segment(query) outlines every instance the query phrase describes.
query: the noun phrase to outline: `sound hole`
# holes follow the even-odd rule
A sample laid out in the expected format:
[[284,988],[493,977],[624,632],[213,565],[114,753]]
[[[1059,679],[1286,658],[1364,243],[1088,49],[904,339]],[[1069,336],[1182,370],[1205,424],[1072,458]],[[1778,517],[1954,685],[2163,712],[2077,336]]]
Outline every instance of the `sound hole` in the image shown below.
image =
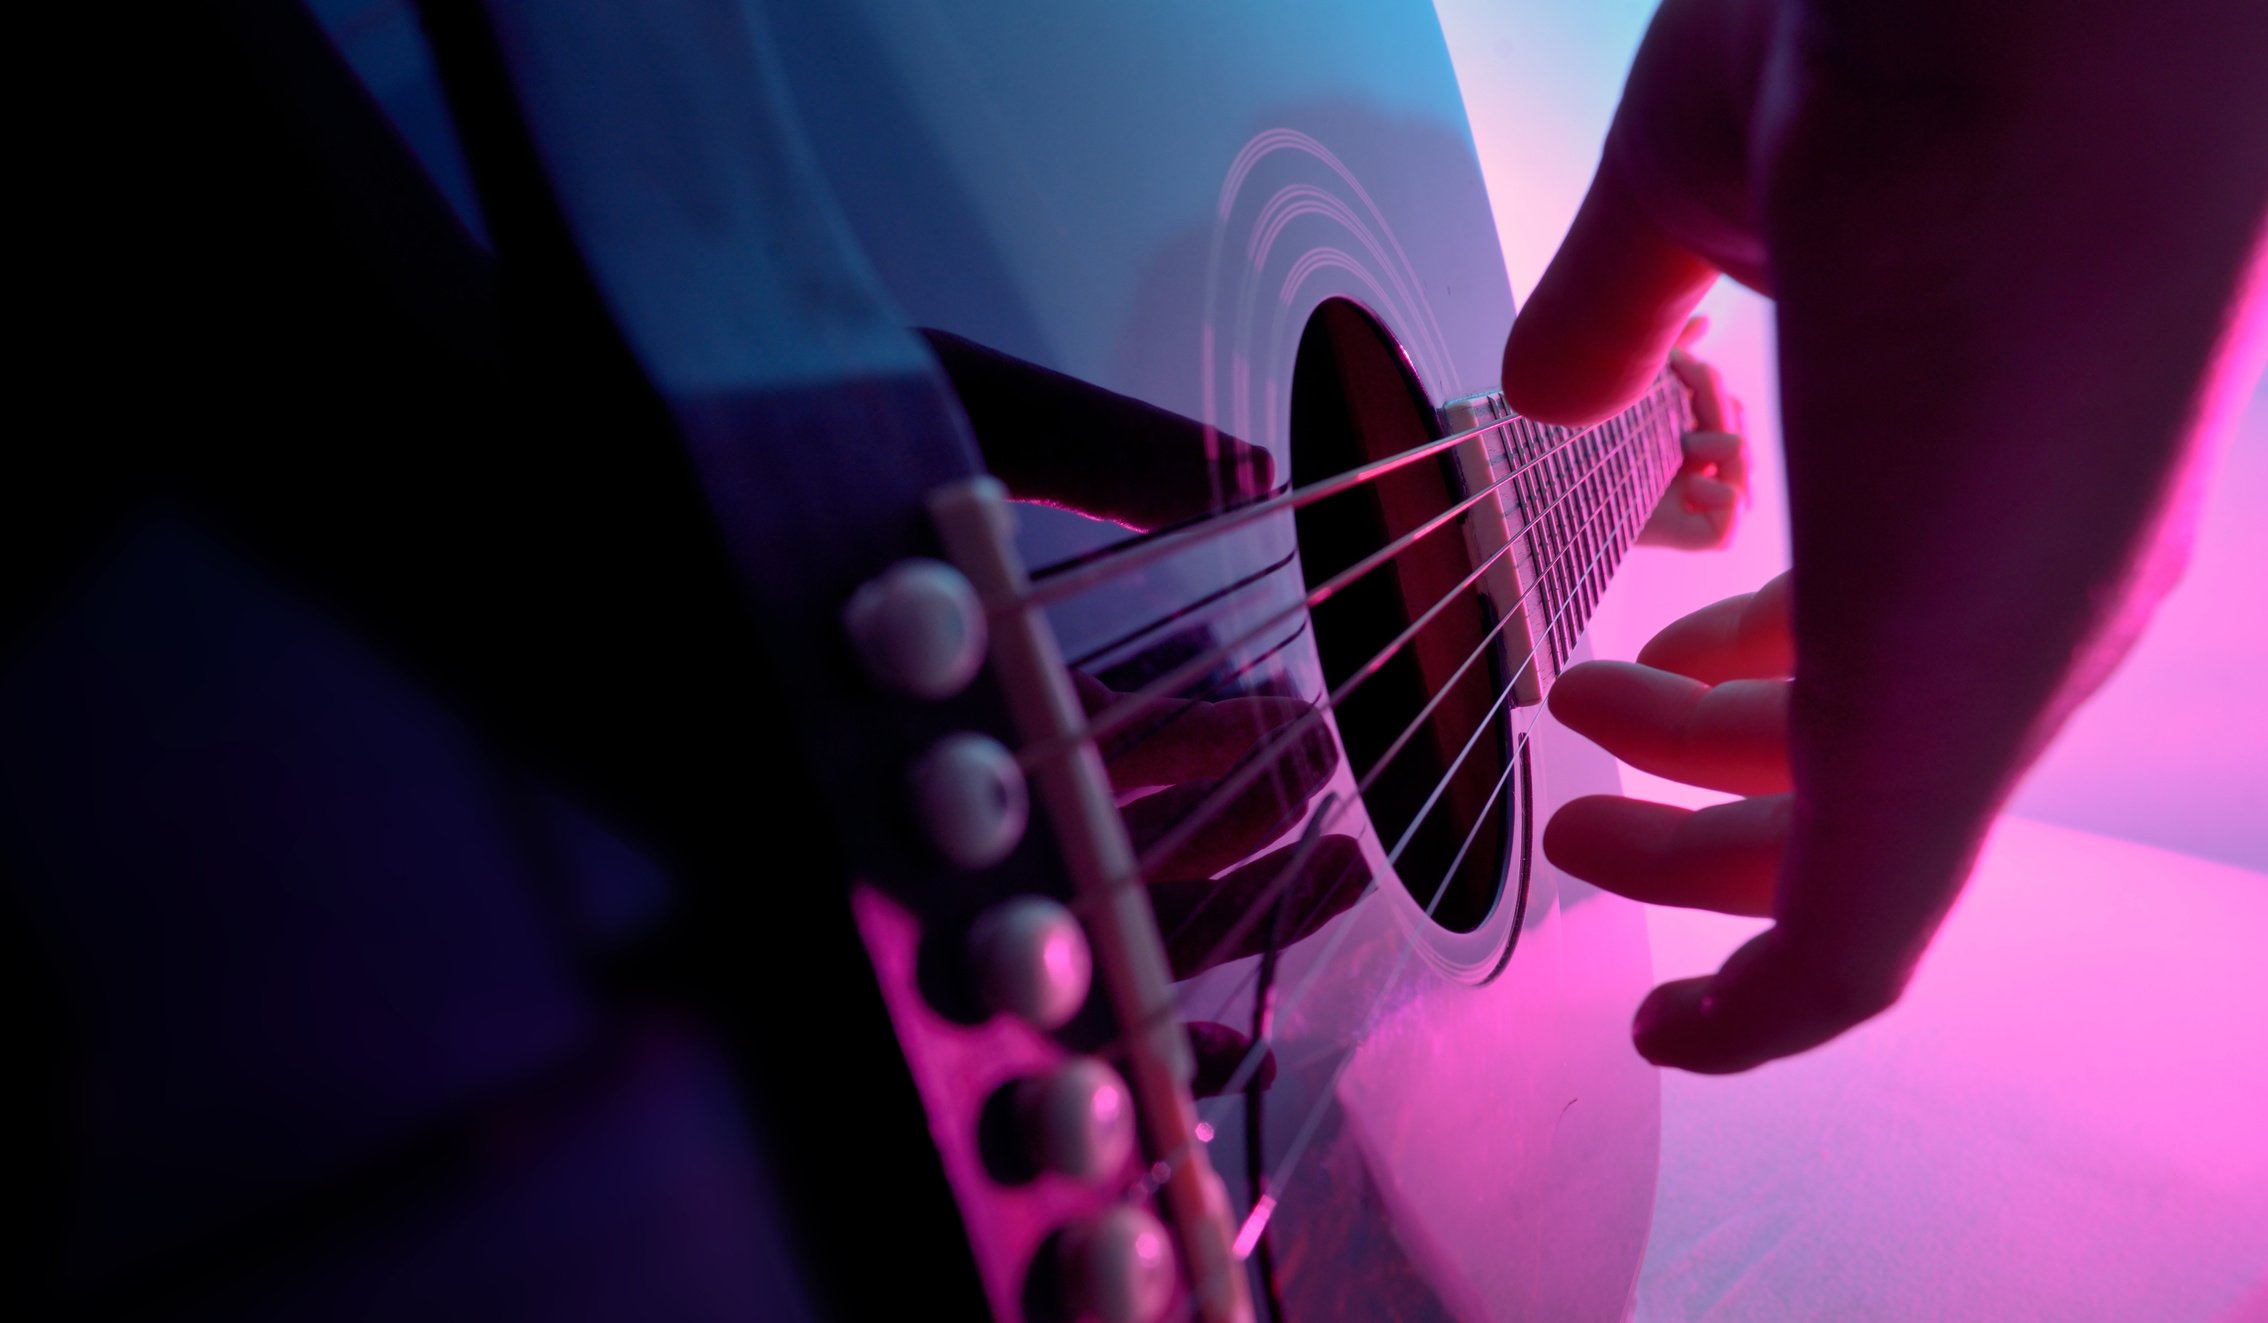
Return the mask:
[[[1473,570],[1460,519],[1453,519],[1314,607],[1315,638],[1329,688],[1335,691],[1364,669],[1378,666],[1334,712],[1341,739],[1383,849],[1402,848],[1394,870],[1415,899],[1445,929],[1469,933],[1486,921],[1503,891],[1521,787],[1508,786],[1509,708],[1495,702],[1511,677],[1492,612],[1475,587],[1457,587]],[[1423,444],[1436,435],[1433,412],[1394,343],[1365,311],[1337,299],[1320,307],[1303,333],[1294,371],[1291,427],[1293,482],[1305,484]],[[1453,507],[1465,495],[1446,457],[1410,464],[1377,481],[1299,510],[1297,526],[1303,572],[1310,591]],[[1376,660],[1421,616],[1445,599],[1448,603],[1381,665]]]

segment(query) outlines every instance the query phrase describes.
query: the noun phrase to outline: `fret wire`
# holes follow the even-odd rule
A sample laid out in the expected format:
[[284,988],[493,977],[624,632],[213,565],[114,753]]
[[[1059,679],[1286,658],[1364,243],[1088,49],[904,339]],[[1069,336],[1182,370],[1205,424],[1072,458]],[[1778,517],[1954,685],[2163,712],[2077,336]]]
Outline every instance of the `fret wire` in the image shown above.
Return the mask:
[[[1627,552],[1634,543],[1636,531],[1631,524],[1635,513],[1626,499],[1622,509],[1618,511],[1617,534],[1622,552]],[[1645,450],[1641,449],[1633,453],[1630,461],[1631,475],[1634,481],[1641,480],[1650,481],[1654,476]]]
[[[1541,499],[1543,480],[1539,472],[1531,474],[1522,483],[1523,514],[1533,510],[1533,516],[1524,519],[1524,528],[1536,560],[1541,566],[1535,576],[1538,605],[1549,615],[1552,589],[1548,571],[1557,558],[1548,554],[1548,543],[1542,520],[1546,502]],[[1521,420],[1527,453],[1542,455],[1541,437],[1534,424]],[[1547,647],[1550,641],[1546,636],[1531,639],[1532,646]]]
[[[1509,419],[1499,419],[1458,432],[1213,517],[1179,529],[1146,535],[1032,572],[1033,585],[1015,606],[1052,604],[1126,572],[1136,570],[1277,513],[1298,508],[1375,481],[1406,466],[1444,452],[1463,441],[1506,425]],[[1611,418],[1570,434],[1568,444],[1605,425]],[[1655,389],[1668,378],[1666,372],[1655,380]]]
[[[1531,536],[1538,544],[1538,560],[1546,568],[1538,578],[1541,582],[1540,604],[1553,620],[1558,620],[1560,604],[1567,600],[1567,572],[1565,568],[1567,541],[1557,512],[1538,505],[1538,514],[1529,524]],[[1558,665],[1558,630],[1546,629],[1534,644],[1548,649],[1554,665]],[[1556,454],[1547,454],[1538,486],[1558,479]]]
[[[1536,497],[1536,486],[1531,477],[1524,477],[1514,485],[1513,499],[1522,521],[1523,536],[1528,540],[1532,561],[1542,560],[1535,533],[1535,521],[1530,512],[1540,507]],[[1507,458],[1516,463],[1535,451],[1533,427],[1523,418],[1515,420],[1507,432]]]
[[[1578,596],[1582,604],[1579,609],[1580,623],[1571,634],[1578,636],[1594,611],[1599,597],[1599,585],[1593,581],[1580,585]],[[1618,417],[1608,431],[1618,438],[1618,448],[1628,444],[1631,438],[1630,423],[1647,408],[1648,402],[1643,400],[1629,417]],[[1607,541],[1604,527],[1587,527],[1579,533],[1579,545],[1603,547]]]
[[[1553,576],[1563,605],[1571,607],[1578,595],[1575,589],[1572,563],[1561,559]],[[1567,610],[1554,611],[1552,627],[1548,631],[1553,640],[1555,666],[1563,663],[1566,652],[1563,621],[1567,618]],[[1549,522],[1550,533],[1565,547],[1573,551],[1576,540],[1564,512],[1558,512]],[[1552,458],[1555,479],[1558,467],[1566,461],[1564,456],[1556,454]],[[1612,419],[1601,424],[1602,430],[1612,426]]]
[[[1450,521],[1517,477],[1516,471],[1469,495],[1409,533],[1402,535],[1310,591],[1305,597],[1260,620],[1235,639],[1198,655],[1092,716],[1079,730],[1036,745],[1027,745],[1017,752],[1018,763],[1027,773],[1089,740],[1098,744],[1131,723],[1136,713],[1157,698],[1170,696],[1261,635],[1299,613],[1309,611],[1349,585],[1392,560],[1419,541],[1446,527]],[[1574,437],[1561,445],[1574,444]]]
[[[1618,419],[1614,430],[1624,434],[1617,448],[1618,455],[1636,437],[1636,425],[1650,412],[1651,400],[1649,396],[1628,419]],[[1594,613],[1602,593],[1601,586],[1594,582],[1585,589],[1584,625]],[[1615,521],[1611,515],[1605,526],[1591,531],[1585,536],[1601,546],[1613,542]],[[1608,509],[1613,510],[1617,489],[1612,483],[1608,485]]]
[[[1572,574],[1573,564],[1562,565],[1559,574],[1559,581],[1564,601],[1572,609],[1579,609],[1580,592]],[[1580,540],[1578,532],[1567,520],[1564,511],[1554,521],[1555,531],[1569,549],[1579,554]],[[1569,613],[1562,613],[1555,617],[1554,634],[1561,639],[1561,651],[1565,652],[1564,641],[1565,622]]]
[[[1354,795],[1332,807],[1328,815],[1329,821],[1317,826],[1324,816],[1320,812],[1303,831],[1303,840],[1309,834],[1317,834],[1335,824],[1374,782],[1376,778],[1414,735],[1444,695],[1474,662],[1484,655],[1495,634],[1500,631],[1515,617],[1508,613],[1475,650],[1467,657],[1457,670],[1439,689],[1436,694],[1397,738],[1355,789]],[[1296,874],[1296,866],[1304,860],[1296,856],[1279,869],[1276,877],[1223,937],[1216,940],[1213,948],[1200,964],[1208,966],[1216,961],[1248,932],[1257,915],[1275,901]],[[1481,735],[1492,725],[1507,699],[1516,688],[1519,679],[1535,661],[1532,650],[1500,691],[1495,701],[1466,742],[1455,763],[1443,776],[1442,785],[1460,767]],[[1215,891],[1208,894],[1176,927],[1168,937],[1169,942],[1186,930],[1222,892]],[[1249,975],[1228,994],[1237,995],[1250,982]],[[1138,861],[1137,870],[1129,881],[1139,881],[1146,871]],[[1420,821],[1438,798],[1438,786],[1435,795],[1421,811]],[[1179,1015],[1177,1006],[1162,1009],[1160,1015]],[[1389,856],[1389,864],[1397,860],[1402,846],[1398,844],[1394,853]],[[1584,568],[1585,575],[1597,567],[1597,559],[1595,555],[1593,561]],[[1523,592],[1521,600],[1526,600],[1527,593]],[[1303,714],[1301,721],[1306,720],[1309,714]]]
[[[1546,586],[1543,597],[1547,610],[1552,610],[1556,619],[1556,604],[1564,598],[1556,568],[1548,568],[1543,576]],[[1537,535],[1548,548],[1555,548],[1560,543],[1555,521],[1549,513],[1539,511],[1539,517],[1535,524]],[[1547,484],[1557,479],[1551,473],[1547,463],[1541,482]],[[1552,632],[1547,628],[1543,642],[1548,646],[1554,642]],[[1552,555],[1546,564],[1556,566],[1557,556]]]
[[[1429,608],[1425,615],[1319,703],[1273,733],[1273,741],[1255,747],[1250,765],[1231,773],[1207,799],[1194,807],[1173,829],[1146,848],[1136,862],[1137,875],[1147,874],[1162,859],[1187,842],[1232,797],[1243,790],[1274,764],[1257,761],[1259,757],[1275,748],[1288,746],[1294,734],[1346,699],[1430,619],[1459,596],[1478,576],[1516,544],[1508,541],[1485,564]],[[1417,721],[1422,722],[1463,674],[1482,655],[1517,615],[1508,611],[1420,711]],[[1372,778],[1413,736],[1415,726],[1405,729],[1371,771]],[[1557,506],[1573,498],[1576,490],[1593,475],[1588,474],[1553,503]],[[1368,789],[1368,779],[1360,789]]]
[[[1610,484],[1608,495],[1608,517],[1595,535],[1600,543],[1610,548],[1610,557],[1618,560],[1623,550],[1620,544],[1621,525],[1623,520],[1624,492],[1621,484]],[[1616,469],[1626,480],[1630,475],[1630,462],[1636,457],[1630,449],[1625,448],[1617,452]],[[1589,613],[1594,614],[1603,592],[1594,588]],[[1633,423],[1630,440],[1634,441],[1643,431]]]
[[[1626,460],[1631,457],[1630,447],[1644,432],[1644,426],[1651,423],[1652,400],[1650,396],[1633,412],[1633,416],[1622,423],[1623,444],[1617,451],[1617,460]],[[1598,545],[1614,549],[1619,530],[1619,486],[1609,485],[1609,517],[1591,536]],[[1603,595],[1603,586],[1593,583],[1586,595],[1588,603],[1584,611],[1586,627]],[[1610,551],[1610,555],[1619,559],[1619,548]]]

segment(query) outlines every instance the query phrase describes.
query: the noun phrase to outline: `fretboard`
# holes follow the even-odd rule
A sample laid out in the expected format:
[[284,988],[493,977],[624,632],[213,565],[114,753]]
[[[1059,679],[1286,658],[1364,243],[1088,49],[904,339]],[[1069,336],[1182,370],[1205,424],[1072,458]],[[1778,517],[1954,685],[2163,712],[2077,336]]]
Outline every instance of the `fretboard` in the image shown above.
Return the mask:
[[1556,675],[1584,632],[1609,579],[1682,465],[1682,437],[1690,422],[1684,386],[1666,371],[1638,402],[1614,417],[1585,429],[1540,424],[1510,413],[1499,394],[1456,403],[1446,419],[1451,426],[1468,429],[1498,419],[1490,434],[1491,469],[1510,476],[1505,488],[1521,519],[1532,597],[1527,607],[1536,649]]

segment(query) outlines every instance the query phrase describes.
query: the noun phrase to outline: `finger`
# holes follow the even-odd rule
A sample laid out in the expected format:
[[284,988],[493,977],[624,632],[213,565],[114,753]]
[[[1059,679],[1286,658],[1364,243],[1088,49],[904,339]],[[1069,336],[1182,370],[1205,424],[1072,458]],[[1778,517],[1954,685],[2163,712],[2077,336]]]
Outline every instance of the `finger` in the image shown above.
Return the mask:
[[1701,524],[1705,531],[1699,541],[1699,546],[1705,548],[1722,547],[1729,542],[1739,506],[1739,492],[1714,478],[1691,474],[1685,481],[1681,491],[1686,513]]
[[1372,877],[1357,842],[1352,837],[1329,835],[1272,851],[1218,878],[1155,882],[1147,888],[1161,932],[1166,933],[1169,959],[1176,979],[1187,978],[1219,964],[1287,946],[1308,937],[1360,899]]
[[1902,978],[1862,981],[1850,977],[1846,967],[1824,953],[1805,952],[1775,927],[1747,943],[1714,975],[1659,985],[1643,1002],[1633,1022],[1633,1040],[1640,1054],[1655,1064],[1711,1074],[1736,1073],[1819,1046],[1893,1005],[1902,991]]
[[1173,785],[1222,776],[1265,745],[1299,741],[1328,743],[1328,735],[1311,702],[1295,696],[1249,695],[1214,701],[1123,695],[1075,671],[1073,681],[1089,718],[1126,704],[1140,705],[1130,724],[1102,742],[1102,751],[1113,786],[1120,791]]
[[1544,853],[1556,867],[1594,886],[1643,902],[1758,917],[1771,914],[1775,881],[1788,834],[1792,799],[1784,794],[1745,799],[1696,811],[1607,795],[1586,796],[1565,804],[1548,822],[1543,839]]
[[1673,351],[1669,357],[1669,367],[1690,393],[1695,422],[1700,431],[1728,431],[1732,412],[1729,393],[1724,389],[1721,375],[1715,367],[1689,354]]
[[1739,497],[1737,490],[1727,484],[1706,475],[1687,475],[1679,493],[1686,509],[1698,513],[1728,513],[1737,508]]
[[1639,540],[1642,544],[1686,550],[1705,550],[1723,546],[1729,539],[1738,504],[1695,508],[1687,497],[1689,477],[1676,479],[1641,531]]
[[[1732,486],[1701,471],[1712,466],[1705,456],[1726,449],[1714,440],[1723,434],[1693,433],[1687,436],[1686,470],[1673,478],[1638,537],[1642,544],[1692,550],[1722,547],[1728,542],[1737,520],[1740,492]],[[1698,457],[1692,442],[1695,437],[1704,439]]]
[[1272,489],[1276,472],[1269,452],[1194,421],[942,331],[923,329],[921,333],[953,386],[988,465],[1018,499],[1053,505],[1139,530],[1154,529],[1256,499]]
[[1709,475],[1730,486],[1745,500],[1749,490],[1748,452],[1745,438],[1736,432],[1688,432],[1682,439],[1686,473],[1713,470]]
[[1754,593],[1729,598],[1684,616],[1657,633],[1641,650],[1637,659],[1641,665],[1712,684],[1734,679],[1783,677],[1793,673],[1795,655],[1789,611],[1792,577],[1785,572]]
[[1738,679],[1712,685],[1645,665],[1595,660],[1570,669],[1555,684],[1548,699],[1552,714],[1570,729],[1590,739],[1633,767],[1690,784],[1745,795],[1771,794],[1791,789],[1787,752],[1788,684],[1783,681]]
[[1694,315],[1688,319],[1678,335],[1675,344],[1676,351],[1687,351],[1705,337],[1710,326],[1710,319],[1704,315]]
[[1512,328],[1503,356],[1503,387],[1513,410],[1538,421],[1582,427],[1613,414],[1644,391],[1676,341],[1690,312],[1717,276],[1713,267],[1663,233],[1642,213],[1612,153],[1602,163],[1568,233]]
[[1742,491],[1706,470],[1722,469],[1746,482],[1744,447],[1739,437],[1721,433],[1694,432],[1684,435],[1684,468],[1671,482],[1639,535],[1641,544],[1691,550],[1726,546],[1735,525]]
[[1221,778],[1185,782],[1123,805],[1120,811],[1138,852],[1145,853],[1181,828],[1196,812],[1205,814],[1204,827],[1172,847],[1150,869],[1152,877],[1205,877],[1237,862],[1286,831],[1300,815],[1307,800],[1327,783],[1337,764],[1337,746],[1319,721],[1252,756],[1266,760],[1265,770],[1247,779],[1238,769]]

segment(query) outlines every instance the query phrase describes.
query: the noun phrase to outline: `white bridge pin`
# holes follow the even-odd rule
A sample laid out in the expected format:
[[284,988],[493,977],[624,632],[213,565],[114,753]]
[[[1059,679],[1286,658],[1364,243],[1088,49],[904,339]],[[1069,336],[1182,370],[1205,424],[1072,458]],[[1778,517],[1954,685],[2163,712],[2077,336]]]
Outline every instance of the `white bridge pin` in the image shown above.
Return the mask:
[[1045,1031],[1067,1023],[1087,999],[1092,975],[1092,956],[1085,934],[1075,916],[1061,904],[1042,896],[1023,896],[1004,901],[982,914],[970,928],[967,951],[976,991],[983,1003],[995,1012],[1014,1015]]
[[982,605],[968,580],[951,566],[931,558],[910,558],[897,563],[859,588],[844,610],[844,624],[864,671],[879,685],[920,698],[935,700],[950,697],[966,687],[983,665],[987,633]]

